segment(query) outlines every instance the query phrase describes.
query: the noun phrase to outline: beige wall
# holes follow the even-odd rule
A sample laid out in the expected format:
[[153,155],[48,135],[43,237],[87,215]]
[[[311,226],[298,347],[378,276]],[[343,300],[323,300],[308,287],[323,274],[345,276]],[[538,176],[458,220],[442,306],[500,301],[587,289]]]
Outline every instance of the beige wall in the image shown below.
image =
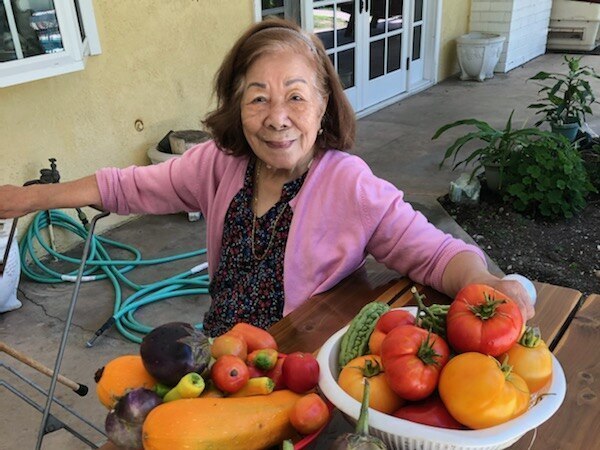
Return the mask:
[[[55,157],[63,180],[73,179],[90,173],[103,166],[123,166],[149,163],[145,152],[170,130],[198,128],[203,117],[209,109],[212,78],[225,53],[242,30],[253,21],[252,0],[150,0],[138,1],[93,0],[103,54],[87,58],[86,70],[0,89],[0,142],[2,157],[0,168],[0,183],[20,184],[39,177],[39,169],[49,165],[48,158]],[[136,131],[133,125],[138,118],[144,122],[144,131]],[[20,222],[21,231],[27,220]]]
[[440,57],[438,69],[438,80],[440,81],[458,72],[458,65],[455,39],[461,35],[468,32],[471,0],[444,0],[442,8],[442,19],[440,49]]

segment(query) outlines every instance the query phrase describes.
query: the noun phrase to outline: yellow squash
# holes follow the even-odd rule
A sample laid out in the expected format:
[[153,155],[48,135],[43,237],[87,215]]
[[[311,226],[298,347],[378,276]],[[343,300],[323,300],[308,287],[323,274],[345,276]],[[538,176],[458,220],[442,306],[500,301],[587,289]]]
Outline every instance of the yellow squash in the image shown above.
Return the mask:
[[150,412],[143,424],[143,444],[145,450],[182,450],[186,449],[203,450],[257,450],[276,445],[293,436],[295,432],[289,421],[289,414],[294,404],[302,396],[287,390],[280,390],[267,395],[233,398],[205,398],[183,399],[161,404]]

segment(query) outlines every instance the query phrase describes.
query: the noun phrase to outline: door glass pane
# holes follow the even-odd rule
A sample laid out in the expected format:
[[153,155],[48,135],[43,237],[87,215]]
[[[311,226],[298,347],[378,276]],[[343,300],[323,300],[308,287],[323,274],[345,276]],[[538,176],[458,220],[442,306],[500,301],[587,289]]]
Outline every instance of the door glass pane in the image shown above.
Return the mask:
[[371,0],[370,19],[370,23],[369,27],[370,31],[370,36],[374,36],[379,35],[385,32],[386,16],[386,8],[387,0]]
[[345,89],[355,86],[355,52],[353,48],[346,50],[338,53],[338,73],[342,84]]
[[300,12],[300,0],[262,0],[262,8],[261,13],[263,19],[275,17],[290,20],[299,24],[301,23]]
[[390,0],[389,8],[389,12],[388,29],[390,31],[402,28],[403,24],[403,18],[402,14],[403,10],[403,0]]
[[414,14],[415,20],[414,18],[414,22],[421,21],[423,17],[423,0],[415,0],[415,7]]
[[355,1],[339,3],[336,8],[336,17],[335,24],[337,32],[337,44],[338,46],[354,42],[355,19],[354,10]]
[[384,74],[384,47],[385,39],[379,39],[370,43],[370,48],[369,77],[370,80],[378,77]]
[[412,61],[420,59],[421,55],[421,42],[422,26],[420,25],[415,27],[414,26],[413,34],[412,57]]
[[[62,38],[52,0],[31,0],[27,3],[23,2],[11,1],[12,13],[17,30],[10,30],[7,14],[10,12],[5,10],[3,3],[0,12],[0,53],[5,56],[10,52],[17,56],[8,58],[13,59],[20,58],[15,43],[17,39],[23,58],[43,54],[63,51]],[[1,55],[0,59],[6,60]]]
[[388,44],[387,67],[387,73],[400,69],[401,65],[401,44],[402,34],[398,34],[388,38]]
[[322,7],[314,8],[313,13],[314,33],[321,39],[326,49],[333,48],[335,44],[334,37],[334,10],[332,6],[324,6]]
[[262,8],[263,10],[268,9],[282,7],[284,3],[284,0],[262,0]]

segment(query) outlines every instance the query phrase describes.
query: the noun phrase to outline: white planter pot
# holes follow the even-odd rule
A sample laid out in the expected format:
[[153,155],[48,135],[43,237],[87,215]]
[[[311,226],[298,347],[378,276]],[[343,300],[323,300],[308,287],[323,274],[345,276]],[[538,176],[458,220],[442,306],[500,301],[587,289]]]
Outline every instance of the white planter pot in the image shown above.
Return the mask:
[[459,65],[461,70],[460,80],[468,80],[472,79],[480,81],[494,77],[494,68],[498,62],[502,50],[505,37],[497,34],[484,33],[480,32],[474,32],[457,37],[457,49]]

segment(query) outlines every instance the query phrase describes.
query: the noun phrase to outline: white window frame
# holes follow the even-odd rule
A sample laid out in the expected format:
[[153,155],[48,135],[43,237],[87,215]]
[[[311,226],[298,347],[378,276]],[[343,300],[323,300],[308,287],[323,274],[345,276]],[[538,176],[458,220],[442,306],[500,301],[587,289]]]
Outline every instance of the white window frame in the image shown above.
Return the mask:
[[[0,87],[5,87],[77,71],[84,69],[87,56],[100,54],[101,50],[93,7],[92,0],[53,0],[62,40],[64,51],[33,56],[0,63]],[[82,42],[77,13],[74,1],[78,2],[85,37]],[[14,17],[8,17],[9,22],[14,28]],[[6,4],[10,4],[10,0],[0,0]],[[8,14],[12,9],[6,8]]]

